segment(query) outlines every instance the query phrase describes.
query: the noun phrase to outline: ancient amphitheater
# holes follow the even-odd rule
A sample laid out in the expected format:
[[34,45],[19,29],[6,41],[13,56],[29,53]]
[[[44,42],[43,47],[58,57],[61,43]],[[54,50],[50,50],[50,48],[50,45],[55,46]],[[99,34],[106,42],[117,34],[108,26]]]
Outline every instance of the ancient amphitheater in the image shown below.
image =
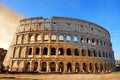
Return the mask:
[[77,73],[93,73],[110,72],[114,70],[115,66],[114,52],[113,52],[112,48],[112,44],[110,40],[110,35],[108,31],[102,27],[94,23],[78,19],[65,17],[60,17],[54,16],[51,18],[47,18],[39,17],[23,19],[20,21],[20,25],[18,27],[8,51],[6,57],[4,61],[4,66],[10,70],[8,71],[15,72],[29,72],[50,73]]

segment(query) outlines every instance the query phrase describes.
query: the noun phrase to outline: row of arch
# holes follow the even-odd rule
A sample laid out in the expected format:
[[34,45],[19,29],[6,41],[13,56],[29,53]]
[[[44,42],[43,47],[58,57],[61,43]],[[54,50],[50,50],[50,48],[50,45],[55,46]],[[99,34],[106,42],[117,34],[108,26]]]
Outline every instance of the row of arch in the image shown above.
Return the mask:
[[[71,64],[73,63],[69,62],[66,64],[63,63],[65,62],[60,62],[57,64],[54,62],[49,63],[51,64],[47,64],[47,62],[42,62],[41,65],[41,69],[39,69],[43,72],[104,72],[113,70],[113,67],[111,63],[99,63],[101,64],[95,63],[96,64],[91,63],[87,64],[87,63],[78,64],[80,63]],[[31,63],[29,62],[27,62],[25,66],[25,71],[27,72],[31,71],[30,68]],[[38,66],[38,62],[35,62],[34,65],[33,71],[39,71],[38,68],[39,64]],[[59,67],[56,67],[57,66]]]
[[[50,48],[50,55],[64,55],[65,54],[69,56],[72,55],[78,56],[82,55],[83,56],[87,56],[100,57],[109,58],[113,58],[112,53],[107,52],[103,51],[90,50],[90,49],[87,50],[83,49],[79,50],[80,49],[76,48],[72,51],[72,49],[71,48],[67,48],[66,50],[62,48],[58,48],[58,52],[57,49],[55,47],[51,47],[53,48]],[[35,49],[35,55],[48,55],[48,49],[49,48],[45,47],[42,49],[38,47]],[[29,48],[29,50],[28,55],[32,55],[33,49],[34,48]]]
[[[29,34],[28,37],[24,35],[22,35],[23,37],[23,43],[26,39],[26,38],[30,39],[28,40],[30,43],[42,41],[50,41],[48,40],[55,41],[60,41],[73,42],[83,44],[90,44],[96,46],[94,45],[99,46],[103,46],[108,48],[111,47],[110,42],[108,41],[98,39],[92,38],[86,38],[83,36],[79,38],[77,35],[72,36],[70,35],[64,35],[62,34],[58,35],[58,38],[57,35],[53,34],[54,35],[44,34],[46,35],[36,34]],[[21,35],[18,35],[17,41],[20,41],[22,39]]]

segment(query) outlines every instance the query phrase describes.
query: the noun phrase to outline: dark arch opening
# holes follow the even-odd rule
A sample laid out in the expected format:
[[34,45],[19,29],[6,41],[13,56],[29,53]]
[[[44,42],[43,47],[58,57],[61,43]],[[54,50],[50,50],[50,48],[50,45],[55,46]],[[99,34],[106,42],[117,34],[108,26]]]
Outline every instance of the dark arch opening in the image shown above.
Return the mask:
[[41,48],[36,48],[36,53],[34,54],[39,55],[40,49]]
[[50,69],[52,73],[53,70],[53,73],[56,69],[55,64],[55,62],[51,62],[50,65]]
[[64,51],[63,48],[59,48],[59,50],[58,54],[60,55],[64,55]]
[[78,49],[76,49],[74,50],[75,56],[79,56],[79,54]]
[[87,64],[85,63],[83,63],[83,68],[84,72],[87,72]]
[[67,72],[72,72],[72,64],[69,62],[67,65]]
[[56,49],[55,48],[51,48],[51,55],[56,55]]
[[71,55],[71,49],[69,47],[67,50],[67,55]]
[[29,48],[29,54],[27,55],[32,55],[32,48]]
[[30,70],[30,62],[27,62],[25,67],[25,71],[29,72]]
[[47,66],[46,62],[42,62],[42,71],[46,72],[47,70]]
[[35,62],[34,65],[34,71],[37,71],[38,67],[38,62]]
[[49,50],[45,47],[43,50],[43,55],[47,55],[48,51]]
[[64,65],[61,61],[59,64],[59,71],[62,72],[63,72],[64,68]]
[[85,51],[86,50],[82,49],[82,56],[85,56]]
[[79,72],[80,71],[79,68],[79,63],[76,63],[75,66],[75,72]]

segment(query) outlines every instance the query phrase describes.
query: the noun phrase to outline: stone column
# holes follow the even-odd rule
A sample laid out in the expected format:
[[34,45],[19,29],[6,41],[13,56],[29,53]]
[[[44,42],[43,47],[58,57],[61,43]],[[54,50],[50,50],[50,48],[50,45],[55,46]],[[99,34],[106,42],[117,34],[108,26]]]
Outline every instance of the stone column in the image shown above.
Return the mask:
[[56,61],[56,72],[58,72],[58,63]]
[[40,63],[41,61],[39,59],[38,64],[38,72],[41,72],[41,64]]
[[66,73],[67,71],[67,64],[68,63],[64,62],[64,71],[62,72]]
[[48,60],[47,65],[47,72],[50,72],[50,65]]
[[51,49],[50,51],[50,46],[48,46],[48,55],[50,58]]

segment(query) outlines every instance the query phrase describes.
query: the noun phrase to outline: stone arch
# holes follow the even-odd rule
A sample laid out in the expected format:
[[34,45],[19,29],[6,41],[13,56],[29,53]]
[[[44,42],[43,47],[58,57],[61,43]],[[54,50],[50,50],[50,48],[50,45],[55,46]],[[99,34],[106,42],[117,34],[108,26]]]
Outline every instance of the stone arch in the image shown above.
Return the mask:
[[85,50],[83,49],[81,50],[82,56],[85,56]]
[[43,55],[47,55],[48,53],[48,48],[45,47],[43,50]]
[[42,71],[46,72],[47,70],[47,63],[46,62],[42,62]]
[[100,71],[98,69],[98,63],[95,63],[95,72],[96,72]]
[[90,72],[93,72],[93,64],[91,63],[90,62],[89,67]]
[[56,50],[53,46],[51,49],[51,55],[56,55]]
[[91,52],[92,51],[88,50],[88,56],[92,56]]
[[37,71],[38,69],[38,62],[35,62],[34,65],[34,71]]
[[67,48],[67,55],[71,55],[71,49],[69,48]]
[[30,62],[26,62],[25,69],[25,71],[30,72]]
[[49,35],[44,35],[44,40],[47,41],[49,40]]
[[71,62],[68,62],[67,65],[67,72],[72,72],[72,66]]
[[39,49],[37,46],[35,55],[39,55],[40,51],[40,47]]
[[57,71],[63,72],[64,70],[64,66],[63,62],[60,62],[59,65],[59,70]]
[[80,67],[79,63],[76,63],[75,66],[75,72],[79,72],[80,70],[80,69],[79,65]]
[[64,55],[64,49],[63,48],[59,48],[58,53],[60,55]]
[[77,48],[74,50],[74,52],[75,56],[79,56],[79,52]]
[[52,41],[55,41],[57,39],[56,35],[52,35],[51,38]]
[[67,42],[71,41],[71,36],[69,35],[66,36],[66,41],[69,41]]
[[28,55],[32,55],[32,48],[29,48],[29,50]]
[[74,36],[73,39],[74,42],[78,42],[78,37],[76,36]]
[[83,72],[87,72],[87,64],[85,63],[83,63],[82,67],[83,65]]
[[59,35],[59,40],[62,41],[64,40],[64,36],[63,35]]
[[56,70],[56,66],[55,62],[51,62],[50,65],[50,71],[53,72]]
[[104,64],[100,63],[100,71],[101,73],[104,69],[103,70],[103,65]]
[[97,54],[95,50],[93,50],[93,53],[94,57],[97,57]]

